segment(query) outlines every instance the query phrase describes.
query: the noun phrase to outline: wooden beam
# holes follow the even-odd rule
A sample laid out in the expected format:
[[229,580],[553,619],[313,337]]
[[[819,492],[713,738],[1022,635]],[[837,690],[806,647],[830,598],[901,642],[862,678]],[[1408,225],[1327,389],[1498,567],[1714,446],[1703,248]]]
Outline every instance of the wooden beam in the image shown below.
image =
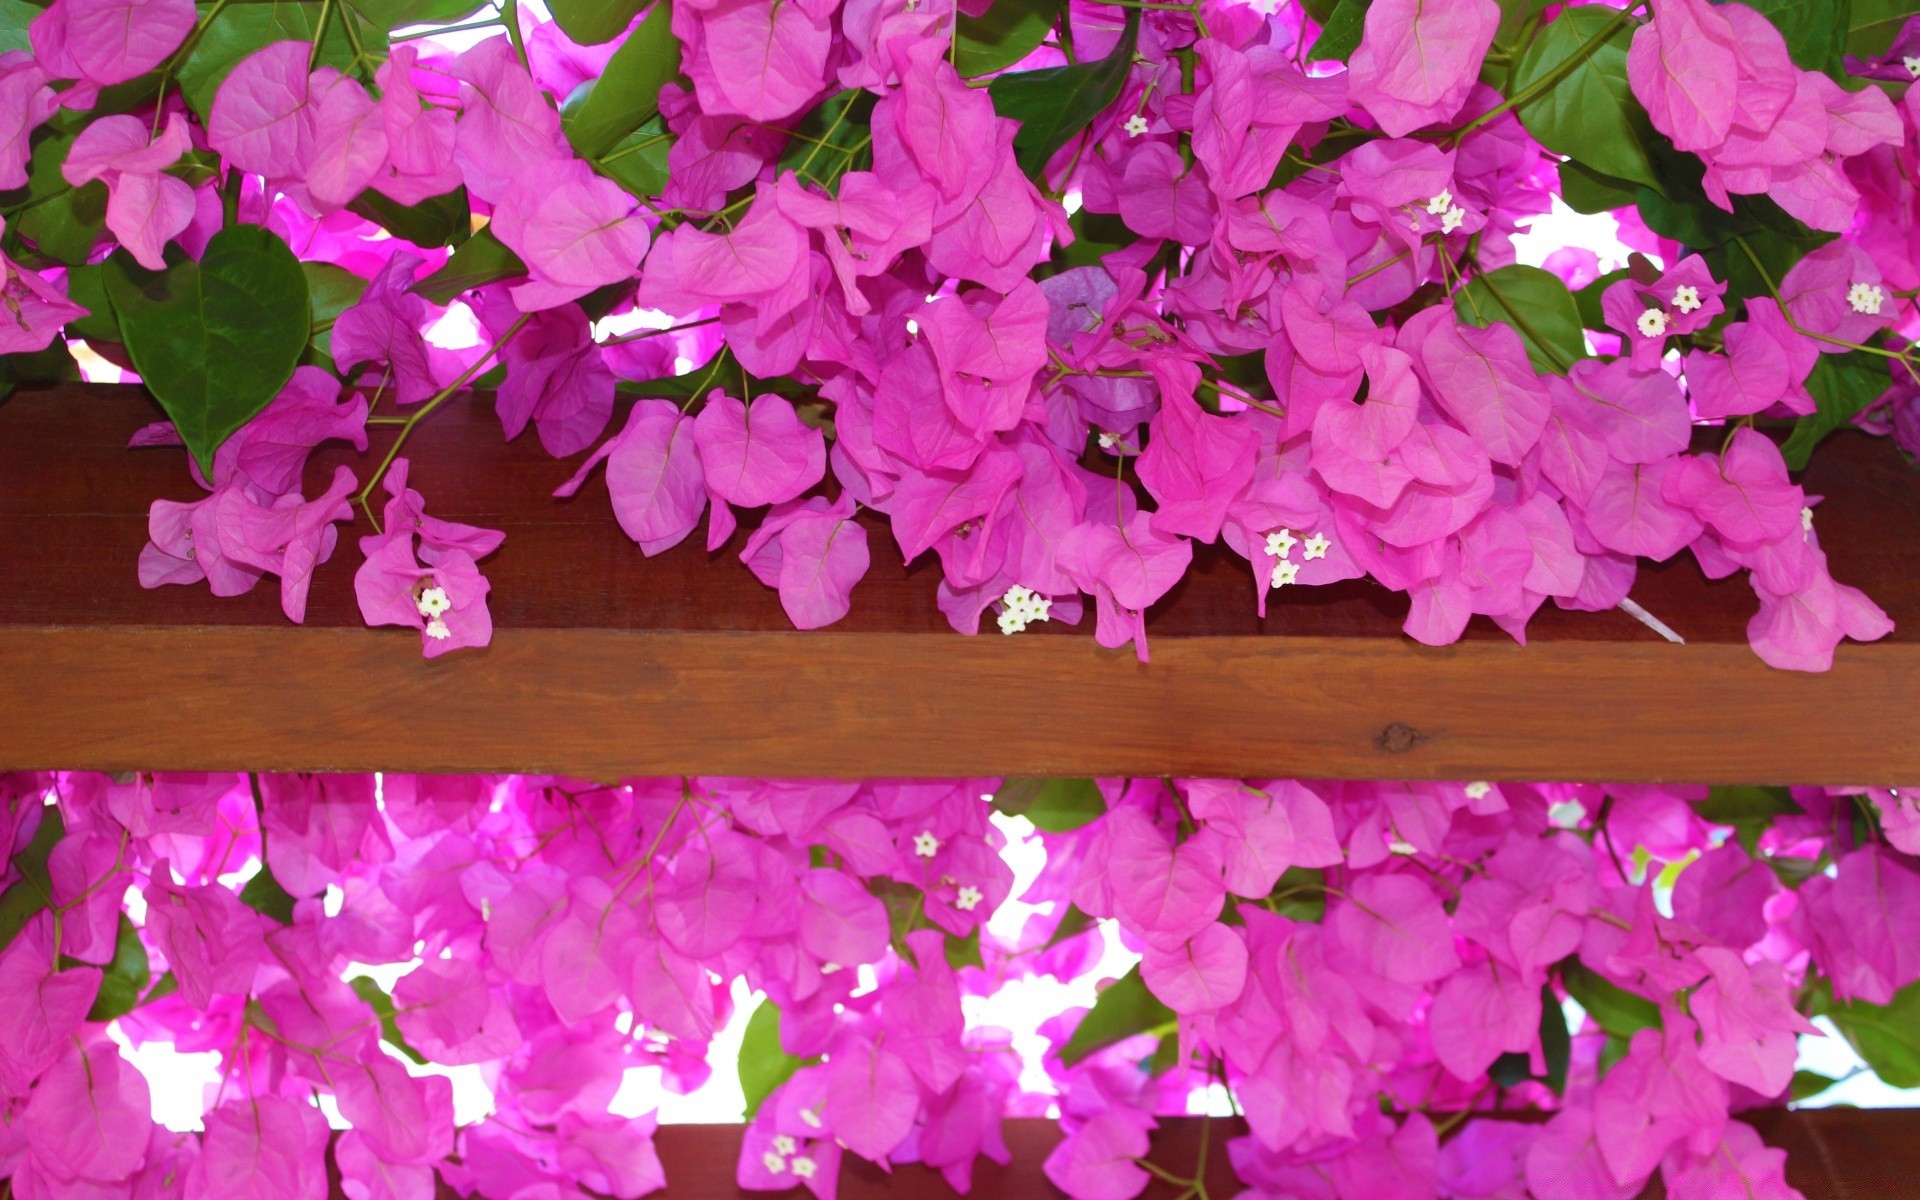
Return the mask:
[[[545,771],[605,778],[637,774],[915,775],[1106,774],[1913,784],[1920,769],[1920,481],[1888,443],[1844,433],[1822,448],[1806,478],[1836,577],[1866,589],[1901,625],[1884,643],[1843,646],[1831,673],[1810,675],[1767,669],[1744,644],[1755,601],[1744,580],[1706,581],[1689,559],[1642,570],[1634,598],[1689,639],[1671,646],[1622,613],[1540,612],[1522,648],[1480,618],[1456,647],[1423,648],[1397,632],[1405,601],[1365,581],[1271,595],[1265,621],[1253,615],[1251,571],[1225,551],[1203,548],[1190,575],[1149,617],[1152,663],[1095,646],[1088,630],[1045,627],[1018,637],[954,635],[934,603],[937,563],[902,564],[881,518],[869,525],[875,562],[846,621],[828,631],[799,634],[736,557],[744,534],[715,556],[691,541],[649,560],[616,527],[600,481],[569,502],[549,496],[574,465],[546,457],[530,436],[505,445],[484,402],[455,402],[420,427],[408,450],[430,513],[507,530],[506,546],[486,564],[497,631],[492,647],[423,662],[413,631],[362,628],[350,588],[360,525],[316,576],[305,628],[285,623],[271,578],[245,597],[216,599],[202,586],[142,591],[134,574],[151,500],[197,498],[179,449],[126,451],[127,438],[160,414],[139,389],[73,386],[15,393],[0,409],[0,768]],[[326,450],[309,468],[315,483],[342,462],[369,469],[352,451]]]

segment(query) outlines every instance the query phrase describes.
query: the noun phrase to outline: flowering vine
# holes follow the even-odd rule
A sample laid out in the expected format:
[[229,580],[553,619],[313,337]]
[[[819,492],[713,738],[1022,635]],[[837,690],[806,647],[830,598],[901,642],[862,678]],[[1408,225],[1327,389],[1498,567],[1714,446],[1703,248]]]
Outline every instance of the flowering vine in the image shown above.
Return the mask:
[[[1044,1169],[1073,1200],[1127,1200],[1156,1176],[1201,1190],[1194,1166],[1156,1152],[1154,1127],[1213,1089],[1244,1122],[1208,1128],[1255,1198],[1632,1197],[1655,1172],[1674,1196],[1797,1195],[1740,1111],[1814,1093],[1834,1082],[1795,1068],[1797,1042],[1822,1015],[1889,1081],[1920,1079],[1908,1026],[1920,997],[1920,809],[1899,790],[1200,780],[961,780],[859,783],[703,778],[594,783],[550,777],[53,774],[0,776],[7,861],[0,904],[0,1173],[19,1197],[323,1198],[332,1171],[348,1196],[425,1200],[440,1182],[488,1200],[645,1195],[663,1184],[651,1116],[608,1111],[626,1071],[647,1066],[682,1093],[706,1082],[716,1030],[744,1021],[738,1068],[750,1117],[736,1169],[743,1187],[834,1196],[844,1156],[927,1164],[964,1192],[979,1157],[1007,1161],[1002,1117],[1057,1112],[1064,1133]],[[1134,962],[1085,1008],[1050,1014],[1041,1073],[1027,1071],[1007,1032],[968,1017],[968,1003],[1030,980],[1088,978],[1115,936]],[[150,1081],[123,1051],[159,1043],[218,1059],[194,1133],[155,1124]],[[1045,861],[1016,898],[1007,840],[1038,839]],[[457,1119],[448,1068],[477,1070],[486,1105]],[[1014,898],[1029,906],[1023,926],[988,922]],[[736,1015],[737,982],[763,995]]]
[[[877,531],[940,563],[939,604],[960,632],[1091,622],[1100,644],[1147,650],[1143,615],[1183,577],[1195,543],[1222,540],[1248,562],[1253,605],[1286,604],[1294,589],[1364,576],[1407,597],[1407,633],[1445,644],[1482,614],[1519,639],[1541,604],[1600,611],[1627,600],[1640,561],[1690,552],[1710,577],[1745,571],[1758,600],[1750,641],[1769,664],[1818,671],[1842,638],[1880,638],[1891,626],[1873,601],[1829,575],[1815,505],[1790,476],[1825,433],[1854,421],[1920,448],[1913,228],[1919,26],[1878,9],[1652,0],[1547,6],[1528,0],[1295,0],[1279,5],[1129,0],[552,0],[552,18],[460,0],[343,0],[262,6],[213,0],[60,0],[0,15],[0,174],[7,380],[71,377],[78,347],[142,380],[169,417],[136,442],[186,445],[204,499],[155,501],[141,581],[239,592],[274,574],[290,620],[351,522],[365,619],[419,628],[428,655],[489,640],[484,559],[499,537],[432,518],[403,480],[409,434],[464,388],[491,387],[504,432],[581,461],[568,497],[602,464],[619,525],[651,556],[704,529],[708,550],[738,552],[803,629],[847,614]],[[1523,266],[1514,237],[1556,204],[1610,217],[1632,257],[1614,272],[1576,246]],[[365,449],[378,432],[382,458],[323,482],[303,478],[304,452],[330,438]]]

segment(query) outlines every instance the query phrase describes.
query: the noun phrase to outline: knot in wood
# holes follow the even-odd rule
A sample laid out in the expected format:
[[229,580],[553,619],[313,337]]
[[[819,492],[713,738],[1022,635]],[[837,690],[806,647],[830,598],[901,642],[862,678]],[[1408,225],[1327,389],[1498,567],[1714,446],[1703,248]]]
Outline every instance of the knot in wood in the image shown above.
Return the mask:
[[1395,722],[1386,727],[1376,740],[1376,746],[1389,753],[1401,753],[1412,749],[1423,740],[1424,736],[1417,730],[1403,723]]

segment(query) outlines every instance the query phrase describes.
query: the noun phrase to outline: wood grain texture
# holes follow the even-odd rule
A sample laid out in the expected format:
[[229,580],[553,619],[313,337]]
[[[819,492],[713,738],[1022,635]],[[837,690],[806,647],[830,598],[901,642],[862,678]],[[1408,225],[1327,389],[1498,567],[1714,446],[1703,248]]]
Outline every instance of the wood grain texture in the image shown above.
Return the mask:
[[[160,413],[138,388],[73,386],[18,393],[0,405],[0,768],[546,770],[601,778],[656,773],[839,775],[1157,774],[1909,784],[1920,777],[1920,711],[1908,700],[1920,680],[1920,481],[1888,444],[1846,433],[1822,448],[1806,477],[1836,577],[1866,589],[1900,625],[1885,643],[1844,646],[1828,675],[1771,671],[1744,644],[1754,599],[1744,580],[1706,581],[1689,559],[1643,569],[1632,596],[1690,640],[1671,646],[1622,613],[1540,612],[1522,648],[1479,617],[1456,647],[1423,648],[1398,633],[1405,600],[1365,582],[1277,593],[1257,619],[1248,566],[1218,548],[1201,548],[1190,576],[1149,615],[1152,664],[1094,646],[1088,630],[1044,626],[1019,638],[956,636],[934,604],[937,562],[902,563],[882,519],[868,515],[875,561],[847,620],[827,632],[797,633],[736,557],[743,535],[715,556],[690,542],[649,560],[617,529],[597,478],[569,502],[549,496],[575,464],[546,458],[530,435],[506,445],[484,401],[456,401],[422,425],[407,449],[431,514],[507,530],[506,546],[485,564],[497,632],[492,647],[423,662],[413,631],[363,629],[352,595],[355,525],[316,576],[305,628],[285,623],[271,578],[245,597],[216,599],[202,586],[141,590],[134,569],[151,500],[197,498],[180,449],[125,450],[128,437]],[[308,469],[312,485],[343,461],[364,474],[371,462],[350,450],[328,449]]]
[[[1920,1110],[1864,1110],[1836,1108],[1793,1111],[1767,1108],[1742,1115],[1769,1144],[1787,1150],[1786,1179],[1809,1200],[1893,1200],[1920,1195]],[[733,1176],[743,1127],[735,1125],[663,1125],[654,1139],[668,1182],[660,1200],[751,1200],[771,1195],[739,1189]],[[1056,1122],[1031,1118],[1005,1120],[1002,1131],[1012,1158],[1005,1166],[982,1158],[976,1163],[969,1195],[987,1200],[1063,1200],[1063,1194],[1046,1179],[1041,1164],[1060,1136]],[[895,1167],[890,1174],[850,1154],[844,1156],[838,1191],[839,1200],[946,1200],[956,1195],[937,1172],[912,1164]],[[1199,1118],[1164,1119],[1153,1137],[1151,1161],[1184,1178],[1195,1170],[1203,1133]],[[1212,1200],[1229,1200],[1242,1190],[1225,1153],[1225,1140],[1241,1132],[1238,1122],[1214,1121],[1208,1138],[1207,1185]],[[1139,1200],[1177,1200],[1179,1189],[1154,1179]],[[1666,1195],[1656,1176],[1640,1200],[1659,1200]],[[439,1196],[451,1200],[459,1195],[442,1183]],[[780,1193],[803,1198],[807,1192]]]

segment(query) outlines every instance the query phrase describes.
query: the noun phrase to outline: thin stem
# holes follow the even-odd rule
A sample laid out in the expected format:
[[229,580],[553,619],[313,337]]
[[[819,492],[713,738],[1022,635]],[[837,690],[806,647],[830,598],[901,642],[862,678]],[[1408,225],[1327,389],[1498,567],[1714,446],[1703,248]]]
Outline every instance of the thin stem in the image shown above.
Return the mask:
[[522,314],[506,332],[498,339],[455,380],[405,419],[399,433],[378,467],[355,499],[367,514],[376,531],[381,530],[370,508],[370,497],[382,480],[416,425],[476,376],[484,365],[490,361],[507,341],[524,326],[531,314]]
[[505,25],[509,38],[523,67],[531,68],[518,21],[518,0],[502,0],[499,21]]
[[663,335],[671,334],[717,322],[721,318],[714,316],[663,328],[642,330],[627,334],[617,335],[599,343],[602,347],[625,344]]
[[333,7],[332,0],[322,0],[322,5],[315,29],[314,40],[310,50],[308,72],[313,71],[318,65],[320,53],[323,49],[328,25]]

